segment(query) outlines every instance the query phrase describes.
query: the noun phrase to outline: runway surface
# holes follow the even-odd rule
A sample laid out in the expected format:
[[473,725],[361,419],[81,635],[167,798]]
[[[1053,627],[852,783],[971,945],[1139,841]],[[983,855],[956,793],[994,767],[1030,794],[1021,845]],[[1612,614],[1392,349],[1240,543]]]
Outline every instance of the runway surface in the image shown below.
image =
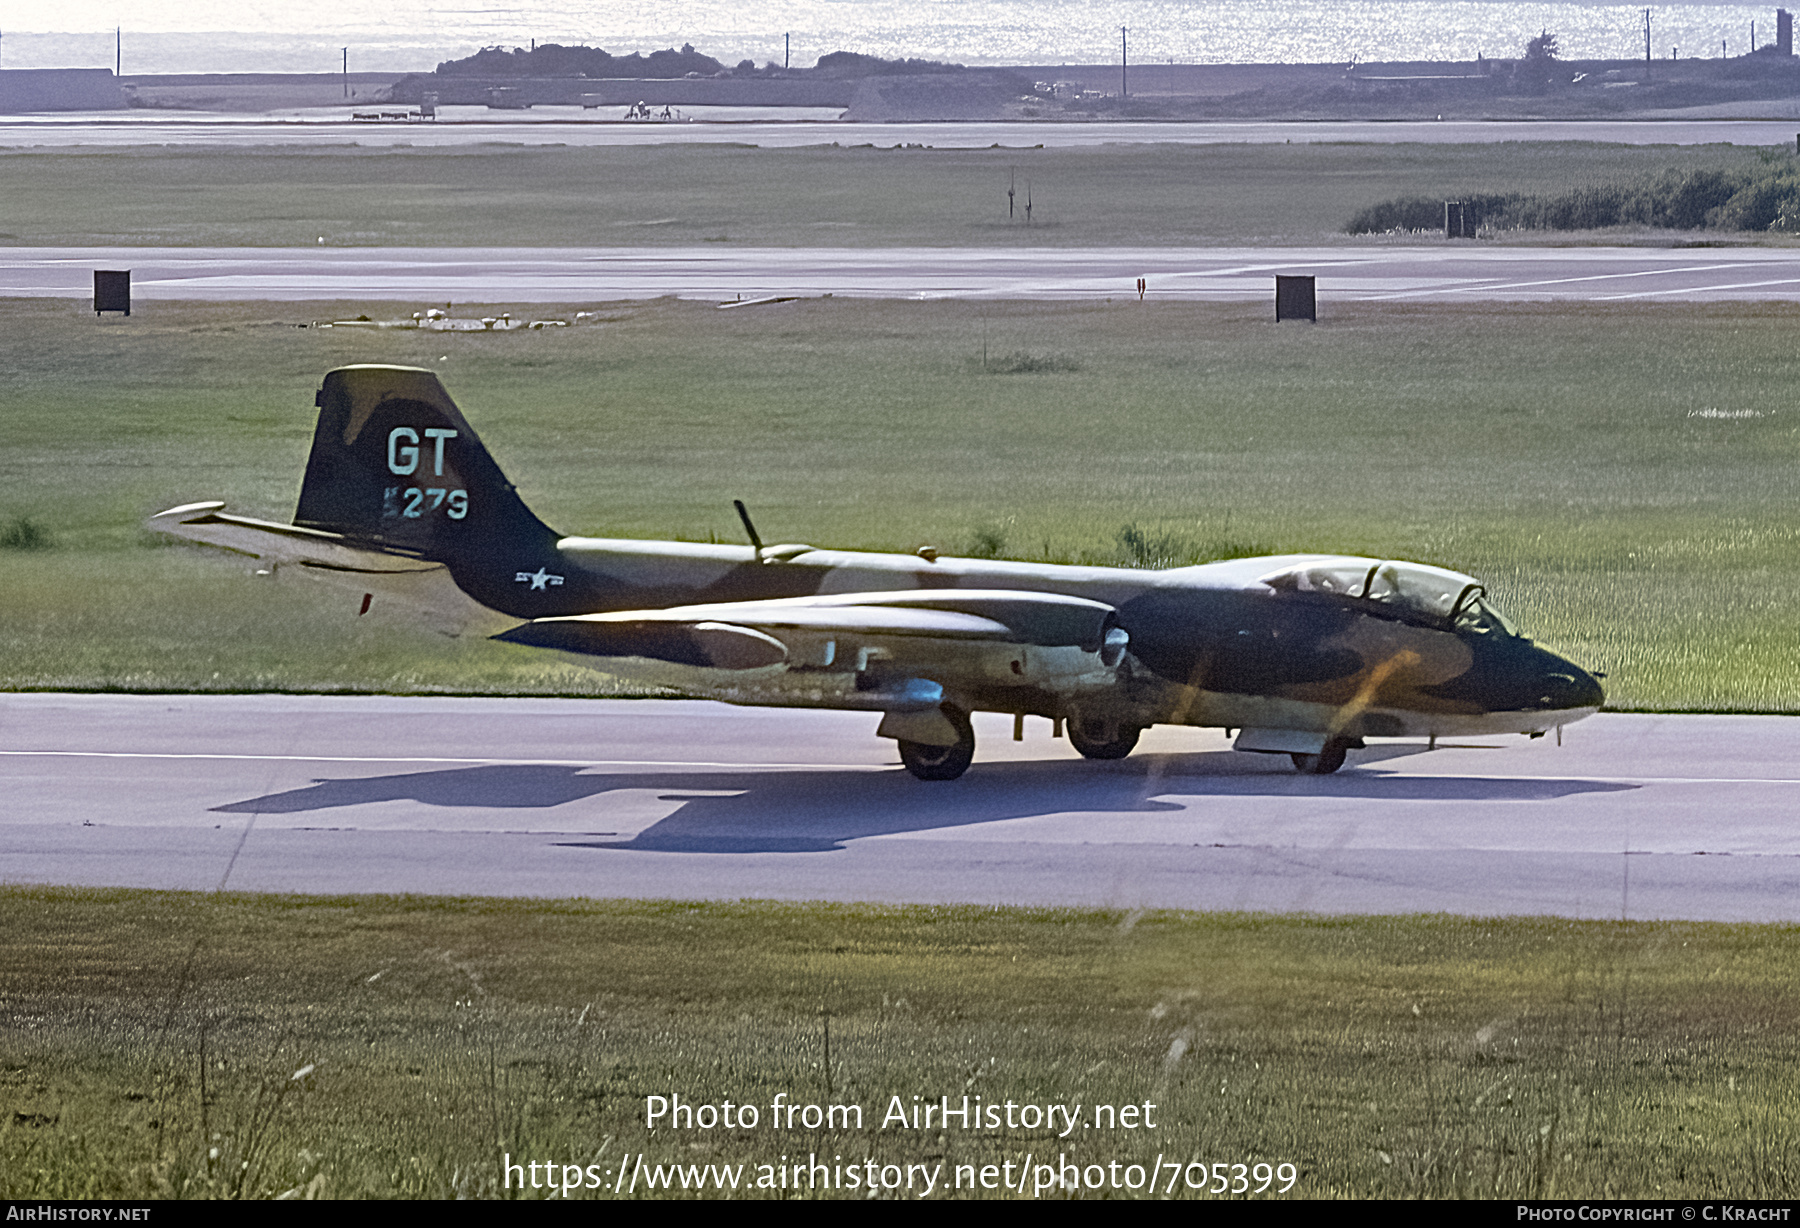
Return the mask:
[[727,143],[773,148],[831,144],[892,146],[911,142],[934,148],[1067,148],[1115,144],[1493,143],[1507,141],[1587,141],[1641,145],[1729,144],[1792,147],[1797,119],[1676,119],[1641,121],[1354,121],[1149,123],[1122,121],[1068,122],[926,122],[880,123],[797,122],[617,123],[619,107],[600,112],[568,107],[534,108],[529,116],[459,107],[457,122],[380,124],[347,122],[342,109],[281,116],[199,113],[172,119],[166,112],[101,112],[9,118],[0,123],[0,148],[145,145],[443,147],[485,144],[594,146]]
[[1089,764],[1034,718],[1016,744],[1007,717],[977,717],[978,760],[961,782],[925,784],[906,775],[869,714],[741,709],[699,702],[6,694],[0,706],[0,882],[214,890],[730,899],[753,898],[1372,913],[1438,912],[1769,921],[1800,921],[1800,722],[1792,718],[1604,715],[1568,728],[1564,742],[1495,737],[1460,746],[1372,745],[1333,777],[1298,777],[1283,758],[1235,753],[1217,731],[1153,729],[1129,760]]
[[1504,247],[1470,242],[1416,247],[1356,246],[1305,248],[1074,249],[915,248],[891,249],[767,248],[456,248],[0,248],[0,297],[91,297],[94,269],[130,269],[137,300],[374,300],[431,303],[587,303],[668,295],[721,301],[775,295],[910,298],[1087,299],[1131,296],[1140,277],[1155,301],[1270,301],[1275,274],[1314,275],[1320,303],[1380,301],[1706,301],[1800,299],[1800,250],[1746,247],[1690,249]]

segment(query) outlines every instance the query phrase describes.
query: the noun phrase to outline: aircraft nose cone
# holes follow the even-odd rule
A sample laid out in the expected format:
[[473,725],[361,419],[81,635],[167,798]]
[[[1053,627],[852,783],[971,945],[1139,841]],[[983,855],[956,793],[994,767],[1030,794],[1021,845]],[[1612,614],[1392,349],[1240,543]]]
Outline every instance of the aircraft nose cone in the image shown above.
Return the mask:
[[1477,643],[1472,667],[1459,677],[1429,689],[1427,693],[1452,701],[1476,705],[1484,712],[1546,713],[1599,708],[1605,699],[1600,683],[1588,672],[1560,656],[1518,638]]
[[1604,691],[1597,679],[1586,671],[1561,658],[1552,658],[1553,664],[1539,677],[1536,704],[1540,709],[1552,711],[1585,708],[1599,708],[1604,702]]

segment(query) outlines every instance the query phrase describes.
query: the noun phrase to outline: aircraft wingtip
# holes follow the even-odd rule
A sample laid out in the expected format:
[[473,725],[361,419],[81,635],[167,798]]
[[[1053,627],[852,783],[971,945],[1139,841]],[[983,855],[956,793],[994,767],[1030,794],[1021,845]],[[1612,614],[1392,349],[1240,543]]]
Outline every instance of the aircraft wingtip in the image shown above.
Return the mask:
[[219,511],[225,507],[226,503],[222,501],[202,501],[177,506],[153,515],[148,519],[152,522],[170,519],[177,519],[198,513]]

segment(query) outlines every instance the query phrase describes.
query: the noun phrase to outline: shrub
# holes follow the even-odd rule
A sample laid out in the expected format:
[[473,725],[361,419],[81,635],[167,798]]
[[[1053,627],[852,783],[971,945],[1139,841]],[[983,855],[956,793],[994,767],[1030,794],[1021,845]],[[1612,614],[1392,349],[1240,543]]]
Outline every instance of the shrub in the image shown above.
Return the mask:
[[50,548],[52,541],[48,530],[30,517],[17,517],[0,528],[0,548],[23,550],[42,550]]
[[1426,231],[1441,231],[1444,225],[1444,205],[1446,200],[1460,200],[1464,206],[1466,222],[1472,227],[1493,223],[1506,212],[1514,198],[1506,195],[1490,194],[1451,194],[1437,197],[1407,197],[1381,203],[1362,210],[1351,219],[1345,230],[1350,234]]
[[[1800,178],[1788,160],[1765,161],[1753,171],[1698,170],[1669,173],[1635,185],[1592,184],[1549,195],[1462,195],[1465,211],[1472,211],[1477,224],[1499,229],[1558,230],[1592,230],[1627,225],[1690,230],[1708,227],[1727,230],[1800,232]],[[1370,206],[1356,214],[1345,227],[1349,233],[1434,230],[1442,226],[1443,198],[1405,197]]]
[[986,368],[991,372],[1001,374],[1024,374],[1069,373],[1079,371],[1080,365],[1073,360],[1055,355],[1035,355],[1020,350],[991,360]]
[[1727,201],[1710,212],[1706,224],[1711,228],[1729,230],[1773,230],[1784,201],[1793,197],[1800,188],[1793,180],[1782,177],[1769,177],[1756,180],[1739,189]]
[[1402,232],[1442,228],[1443,222],[1443,200],[1423,197],[1408,197],[1379,203],[1362,210],[1351,219],[1346,229],[1350,234]]
[[1627,204],[1626,195],[1621,189],[1607,186],[1587,186],[1553,197],[1524,197],[1514,201],[1506,212],[1505,223],[1513,228],[1567,230],[1604,228],[1621,224]]

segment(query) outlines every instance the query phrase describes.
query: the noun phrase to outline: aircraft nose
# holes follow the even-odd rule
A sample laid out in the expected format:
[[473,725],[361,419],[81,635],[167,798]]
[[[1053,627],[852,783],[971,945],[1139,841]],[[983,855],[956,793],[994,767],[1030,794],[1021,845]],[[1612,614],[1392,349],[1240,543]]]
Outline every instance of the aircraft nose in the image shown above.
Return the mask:
[[1565,659],[1546,653],[1545,669],[1539,675],[1535,706],[1543,710],[1553,711],[1584,708],[1598,708],[1604,703],[1605,695],[1599,681],[1591,674]]
[[1486,712],[1544,713],[1599,708],[1604,701],[1604,692],[1594,676],[1568,660],[1519,638],[1477,642],[1472,667],[1463,675],[1427,690],[1431,694],[1450,700],[1473,704]]

